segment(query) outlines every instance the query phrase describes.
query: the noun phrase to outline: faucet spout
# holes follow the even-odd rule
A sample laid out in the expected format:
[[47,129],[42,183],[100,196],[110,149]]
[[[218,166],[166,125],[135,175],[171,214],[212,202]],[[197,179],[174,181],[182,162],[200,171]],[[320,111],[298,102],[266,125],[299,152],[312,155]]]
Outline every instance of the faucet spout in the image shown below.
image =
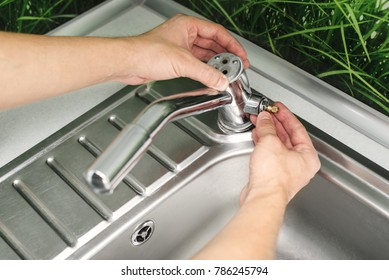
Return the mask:
[[231,95],[227,92],[219,92],[213,89],[207,88],[199,90],[175,95],[159,99],[148,105],[134,121],[133,123],[127,125],[107,148],[95,161],[85,173],[85,177],[88,183],[96,193],[111,193],[114,189],[133,167],[138,161],[140,157],[147,149],[156,135],[168,122],[210,111],[231,103],[232,99]]

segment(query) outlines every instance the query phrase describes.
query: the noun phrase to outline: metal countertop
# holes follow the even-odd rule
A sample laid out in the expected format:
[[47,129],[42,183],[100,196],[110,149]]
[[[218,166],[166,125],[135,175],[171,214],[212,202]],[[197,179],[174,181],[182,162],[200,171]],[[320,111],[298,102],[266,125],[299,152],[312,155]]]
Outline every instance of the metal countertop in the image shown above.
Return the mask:
[[[389,118],[376,112],[368,107],[295,67],[247,41],[237,36],[247,50],[251,64],[248,72],[250,83],[253,88],[274,100],[279,100],[286,104],[293,112],[336,139],[382,167],[389,170],[389,136],[387,135],[389,126]],[[60,96],[36,102],[0,112],[1,135],[0,140],[0,167],[4,165],[107,98],[125,85],[118,83],[106,83],[79,90]],[[167,18],[178,12],[193,14],[193,12],[171,1],[163,1],[153,0],[143,1],[111,0],[104,3],[50,33],[52,35],[119,36],[134,35],[142,33],[160,24]]]

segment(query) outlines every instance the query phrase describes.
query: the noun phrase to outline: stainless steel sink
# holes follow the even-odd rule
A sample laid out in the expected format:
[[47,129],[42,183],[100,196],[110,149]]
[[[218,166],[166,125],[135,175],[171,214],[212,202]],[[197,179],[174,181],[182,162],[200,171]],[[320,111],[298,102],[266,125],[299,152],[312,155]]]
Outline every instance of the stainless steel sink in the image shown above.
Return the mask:
[[[138,87],[127,87],[113,95],[123,85],[119,84],[105,84],[92,87],[73,93],[0,113],[2,127],[0,167],[0,259],[185,259],[190,257],[215,235],[237,210],[240,190],[247,181],[249,155],[253,148],[249,133],[226,135],[217,128],[216,111],[170,124],[164,128],[148,151],[112,195],[97,195],[90,191],[83,179],[82,174],[95,158],[112,140],[126,123],[131,122],[147,103],[161,96],[200,88],[199,84],[182,79]],[[389,259],[389,205],[388,118],[371,110],[321,81],[236,35],[247,51],[251,64],[248,75],[252,87],[274,100],[280,100],[302,118],[319,152],[322,165],[320,172],[304,190],[299,193],[289,205],[278,242],[277,259]],[[170,0],[153,0],[141,1],[120,0],[106,2],[101,6],[54,31],[52,35],[111,36],[135,35],[146,31],[177,13],[196,14]],[[49,135],[72,120],[70,124],[45,139]],[[97,103],[109,96],[107,100],[89,111]],[[45,140],[28,150],[41,139]]]
[[[249,133],[226,135],[217,128],[215,111],[169,124],[158,136],[152,146],[129,175],[125,178],[112,195],[101,195],[93,193],[84,181],[83,173],[99,152],[107,146],[123,126],[130,121],[151,101],[158,97],[198,88],[202,86],[187,79],[178,79],[137,87],[126,87],[87,113],[59,131],[4,167],[0,171],[0,259],[188,259],[216,234],[238,209],[239,194],[248,177],[248,161],[253,147]],[[309,124],[305,123],[320,154],[322,169],[310,184],[289,205],[279,239],[277,250],[277,259],[389,259],[389,173]]]

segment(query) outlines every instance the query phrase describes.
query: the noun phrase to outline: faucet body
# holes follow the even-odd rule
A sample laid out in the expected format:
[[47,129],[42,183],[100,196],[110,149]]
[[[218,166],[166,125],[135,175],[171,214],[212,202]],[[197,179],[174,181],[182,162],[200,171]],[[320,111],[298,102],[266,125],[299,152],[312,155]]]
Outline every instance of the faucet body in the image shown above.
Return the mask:
[[257,114],[269,106],[269,101],[261,95],[254,96],[251,92],[246,74],[244,70],[242,61],[234,55],[227,53],[223,53],[211,58],[208,63],[223,72],[229,80],[230,84],[226,91],[222,92],[208,88],[179,94],[159,99],[148,105],[132,123],[127,125],[123,129],[110,145],[100,155],[92,164],[85,173],[85,177],[89,186],[97,193],[111,193],[114,189],[135,165],[143,153],[147,150],[156,134],[169,122],[182,118],[199,114],[212,110],[219,109],[218,123],[221,130],[227,133],[236,132],[244,132],[250,130],[253,126],[249,119],[249,114]]

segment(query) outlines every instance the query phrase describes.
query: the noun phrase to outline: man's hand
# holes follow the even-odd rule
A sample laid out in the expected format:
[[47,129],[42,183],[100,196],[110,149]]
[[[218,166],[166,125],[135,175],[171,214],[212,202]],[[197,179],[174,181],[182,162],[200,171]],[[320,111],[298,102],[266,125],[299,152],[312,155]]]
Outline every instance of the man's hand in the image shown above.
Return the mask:
[[141,84],[149,81],[170,79],[180,77],[187,77],[198,81],[209,87],[224,91],[228,85],[227,79],[221,72],[202,62],[221,52],[230,52],[241,57],[246,68],[249,64],[246,53],[240,44],[220,25],[193,17],[177,15],[149,32],[135,37],[121,37],[117,38],[54,36],[31,35],[0,32],[0,81],[2,85],[0,109],[7,108],[40,99],[64,93],[95,84],[110,81],[118,81],[128,84]]
[[123,70],[119,80],[129,84],[139,84],[154,80],[162,80],[180,77],[187,77],[198,81],[209,87],[224,91],[228,85],[227,78],[219,71],[208,65],[202,62],[208,60],[218,53],[227,52],[233,53],[241,58],[246,69],[249,65],[246,52],[237,40],[222,26],[211,22],[193,17],[182,15],[177,15],[150,31],[137,37],[129,38],[129,49],[136,52],[127,58],[136,62],[134,69]]
[[312,178],[320,168],[320,162],[312,143],[304,127],[294,115],[281,103],[275,103],[280,109],[278,113],[272,114],[265,112],[260,113],[257,117],[252,116],[252,121],[256,123],[256,127],[253,131],[253,139],[256,146],[252,155],[250,163],[250,170],[249,183],[243,191],[241,197],[241,205],[252,199],[272,194],[277,194],[281,195],[287,204],[300,189],[307,185]]

